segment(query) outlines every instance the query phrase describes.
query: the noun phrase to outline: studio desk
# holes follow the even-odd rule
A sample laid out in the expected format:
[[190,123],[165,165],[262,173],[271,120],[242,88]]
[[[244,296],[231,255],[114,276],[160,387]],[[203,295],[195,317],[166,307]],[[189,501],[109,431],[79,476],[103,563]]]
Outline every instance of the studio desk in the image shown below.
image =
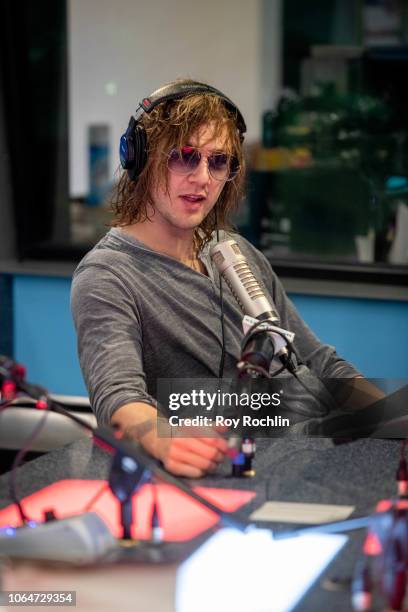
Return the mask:
[[[229,464],[222,465],[216,474],[189,483],[195,486],[248,490],[257,494],[236,513],[237,518],[245,519],[266,500],[349,505],[356,507],[352,516],[363,516],[372,512],[378,500],[395,495],[395,474],[398,464],[400,448],[397,441],[363,439],[336,446],[328,439],[290,440],[286,439],[258,440],[255,462],[256,477],[244,479],[231,478]],[[77,609],[106,611],[115,609],[160,612],[174,611],[175,577],[177,568],[174,564],[157,566],[151,565],[115,566],[107,568],[89,567],[78,569],[46,566],[26,561],[11,561],[3,566],[3,590],[21,590],[36,589],[49,590],[74,589],[77,593]],[[111,459],[110,455],[87,439],[82,439],[46,454],[28,463],[18,470],[18,488],[21,499],[58,481],[69,479],[103,480],[107,478]],[[348,542],[296,607],[295,611],[310,612],[325,610],[346,612],[351,609],[349,588],[333,588],[333,583],[344,581],[351,576],[364,536],[364,529],[350,533]],[[0,477],[0,511],[11,503],[8,491],[8,474]],[[294,529],[297,525],[268,523],[274,529]],[[83,500],[78,499],[78,513],[82,510]],[[203,577],[203,589],[211,589]],[[29,515],[31,507],[27,504],[24,508]],[[69,502],[71,508],[73,503],[71,494]],[[180,515],[178,519],[181,524],[184,517]],[[243,563],[250,563],[250,559],[243,559]]]

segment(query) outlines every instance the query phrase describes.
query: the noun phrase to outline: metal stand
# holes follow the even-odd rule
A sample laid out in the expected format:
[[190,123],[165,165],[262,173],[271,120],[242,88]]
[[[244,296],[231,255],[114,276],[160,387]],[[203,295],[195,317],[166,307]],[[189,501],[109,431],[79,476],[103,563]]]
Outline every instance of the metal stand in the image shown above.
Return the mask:
[[131,529],[133,520],[132,499],[136,490],[150,478],[150,472],[147,470],[132,457],[123,453],[122,451],[116,450],[113,460],[109,476],[109,486],[112,492],[120,502],[121,508],[121,514],[122,536],[123,540],[132,540]]
[[[246,335],[242,344],[241,351],[241,356],[237,365],[236,386],[240,394],[243,390],[251,395],[253,381],[262,377],[269,378],[269,372],[272,361],[275,355],[275,344],[271,339],[269,327],[261,328],[261,325],[269,325],[268,321],[263,322],[258,320],[250,329]],[[233,477],[251,477],[255,476],[255,471],[252,467],[252,462],[255,455],[256,446],[254,438],[249,432],[244,430],[240,439],[236,438],[232,447],[232,456],[231,461]],[[273,329],[279,329],[274,326]]]

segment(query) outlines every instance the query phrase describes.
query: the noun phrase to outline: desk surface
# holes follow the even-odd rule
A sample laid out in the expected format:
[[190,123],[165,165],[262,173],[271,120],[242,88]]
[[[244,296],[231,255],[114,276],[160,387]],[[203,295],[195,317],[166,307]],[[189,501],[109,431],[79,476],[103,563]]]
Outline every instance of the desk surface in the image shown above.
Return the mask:
[[[229,477],[229,465],[222,466],[217,474],[191,483],[217,487],[251,489],[257,492],[255,499],[240,510],[237,514],[243,519],[267,500],[355,505],[355,516],[366,515],[374,509],[376,502],[395,493],[395,474],[399,457],[399,443],[395,441],[362,440],[336,447],[329,439],[279,440],[258,440],[255,464],[256,477],[251,479],[234,479]],[[37,459],[20,468],[18,475],[18,487],[21,496],[26,496],[58,480],[72,478],[105,479],[108,475],[110,456],[92,444],[90,440],[80,440],[60,449],[56,450]],[[351,609],[349,591],[331,592],[323,589],[320,580],[303,599],[296,609],[297,612],[314,612],[325,609],[344,612]],[[345,578],[350,576],[362,538],[363,533],[354,533],[349,542],[330,566],[325,575]],[[163,597],[172,598],[168,572],[158,572],[154,569],[150,575],[145,567],[140,573],[157,577],[157,589]],[[0,508],[9,504],[7,474],[0,477]],[[162,612],[173,609],[172,603],[163,599],[160,608],[153,606],[153,600],[157,595],[156,589],[152,594],[152,612]],[[274,524],[274,528],[287,529],[288,525]],[[106,592],[107,597],[113,587],[107,587]],[[143,607],[143,612],[150,612],[150,608]],[[139,570],[136,566],[133,571],[136,575]],[[146,579],[141,582],[147,587]]]

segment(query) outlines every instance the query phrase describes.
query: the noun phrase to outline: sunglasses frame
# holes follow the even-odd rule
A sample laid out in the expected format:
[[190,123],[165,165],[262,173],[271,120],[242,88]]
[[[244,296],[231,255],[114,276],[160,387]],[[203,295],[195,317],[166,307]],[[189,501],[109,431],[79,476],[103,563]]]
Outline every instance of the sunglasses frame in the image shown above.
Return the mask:
[[[223,151],[216,151],[205,157],[198,148],[188,145],[186,145],[180,149],[173,147],[167,155],[167,167],[170,172],[180,176],[186,176],[196,171],[203,157],[206,159],[208,171],[210,175],[214,180],[220,181],[232,181],[237,175],[240,169],[240,165],[236,156],[226,153]],[[180,161],[182,152],[184,148],[190,149],[192,153],[194,152],[199,155],[197,164],[194,168],[190,168],[190,170],[186,164],[186,171],[176,171],[169,166],[172,154],[177,153]],[[213,175],[210,163],[210,158],[219,155],[225,155],[229,161],[229,172],[226,177],[220,178]],[[231,176],[231,161],[236,159],[237,167],[236,169]]]

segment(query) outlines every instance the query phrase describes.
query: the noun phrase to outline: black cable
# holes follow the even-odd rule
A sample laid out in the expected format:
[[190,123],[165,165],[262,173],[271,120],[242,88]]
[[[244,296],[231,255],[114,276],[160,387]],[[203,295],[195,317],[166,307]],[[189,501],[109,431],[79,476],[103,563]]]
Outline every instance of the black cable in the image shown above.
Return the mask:
[[400,497],[406,498],[408,493],[408,468],[407,463],[405,457],[405,448],[408,442],[408,439],[406,439],[401,441],[400,448],[400,455],[398,467],[396,473],[397,488],[397,492]]
[[158,483],[156,482],[156,478],[152,475],[150,484],[151,488],[152,496],[152,513],[150,518],[151,526],[151,540],[158,543],[163,541],[163,530],[161,524],[159,511],[158,492]]
[[95,503],[101,496],[103,493],[109,489],[109,485],[105,482],[96,492],[85,506],[83,510],[83,512],[89,512],[92,507]]
[[[21,504],[18,492],[17,483],[17,470],[23,461],[35,439],[40,433],[46,423],[50,408],[48,393],[40,387],[26,384],[21,377],[21,375],[16,375],[14,369],[16,364],[9,358],[5,356],[1,356],[0,361],[2,365],[0,367],[0,374],[10,380],[15,384],[15,390],[19,389],[26,393],[30,397],[32,397],[37,400],[37,406],[39,401],[43,402],[41,408],[44,412],[43,416],[14,458],[10,472],[8,481],[9,493],[10,497],[17,508],[22,524],[27,524],[29,520]],[[10,400],[0,404],[0,413],[4,410],[12,406],[14,400]],[[34,388],[36,393],[31,393]]]
[[22,448],[19,450],[14,459],[11,469],[8,482],[10,496],[17,508],[23,525],[28,523],[29,520],[22,507],[17,486],[17,470],[30,450],[30,447],[45,425],[50,410],[48,401],[46,401],[46,407],[44,407],[44,413],[41,419],[25,442]]
[[323,405],[326,410],[326,413],[322,415],[322,417],[327,416],[331,411],[332,410],[330,406],[321,398],[310,389],[306,383],[300,379],[297,375],[295,371],[290,372],[294,377],[300,384],[318,403],[319,404]]
[[[273,333],[276,333],[284,339],[288,352],[286,356],[282,356],[282,361],[285,360],[282,367],[272,374],[267,373],[267,378],[272,378],[276,376],[286,369],[309,394],[321,405],[326,409],[326,413],[322,417],[327,416],[331,411],[331,407],[321,398],[316,395],[301,378],[298,377],[291,361],[292,355],[295,355],[298,360],[297,354],[292,344],[283,333],[277,330],[273,330]],[[260,320],[255,323],[248,331],[241,343],[241,352],[244,352],[245,347],[252,338],[258,334],[263,333],[268,330],[258,329],[261,324],[269,322]],[[295,410],[300,414],[310,416],[308,411]],[[243,369],[251,369],[252,364],[245,364]],[[265,374],[267,371],[261,368]],[[272,337],[269,341],[273,343]]]
[[[188,485],[184,481],[177,478],[160,467],[156,461],[145,453],[145,451],[135,442],[129,443],[119,440],[115,437],[114,433],[106,429],[96,429],[86,421],[79,418],[64,408],[58,403],[52,400],[47,396],[47,412],[44,416],[48,415],[48,411],[52,411],[67,417],[92,433],[95,439],[102,443],[106,451],[106,446],[115,451],[122,452],[132,457],[157,477],[174,486],[211,511],[215,514],[228,526],[244,531],[248,525],[232,517],[229,512],[225,511],[197,493]],[[20,389],[25,393],[34,399],[42,399],[45,393],[41,387],[27,383],[20,379],[14,379]],[[29,443],[31,443],[37,433],[38,425],[30,438]]]
[[221,355],[219,369],[219,378],[221,379],[223,378],[225,358],[225,333],[224,310],[223,295],[222,278],[220,274],[219,281],[220,305],[221,327],[222,350]]
[[[222,277],[219,273],[219,283],[220,305],[220,311],[221,331],[222,349],[219,367],[219,371],[218,378],[221,379],[223,378],[225,359],[225,330],[224,311],[223,292],[222,281]],[[217,242],[219,242],[218,214],[216,210],[216,232]]]
[[[100,428],[96,429],[79,419],[78,421],[93,432],[94,436],[104,444],[108,446],[112,449],[123,453],[132,457],[157,477],[167,483],[171,484],[208,509],[218,516],[226,525],[244,531],[248,525],[230,516],[230,512],[223,510],[218,506],[196,492],[183,480],[174,476],[170,473],[166,471],[149,455],[144,451],[140,445],[135,442],[129,442],[117,439],[110,430]],[[65,414],[70,417],[71,415],[58,406],[58,412]]]
[[[297,359],[297,355],[293,346],[282,332],[273,330],[284,339],[288,348],[288,354],[285,359],[281,368],[274,372],[273,376],[277,376],[285,370],[289,371],[315,399],[318,399],[295,374],[293,366],[291,368],[291,358],[294,353]],[[221,319],[222,350],[219,368],[219,379],[223,377],[225,357],[225,336],[224,313],[222,275],[219,273],[219,289],[220,297]],[[261,320],[252,326],[245,336],[241,344],[241,353],[248,342],[258,333],[263,333],[265,330],[257,330],[258,326],[266,322]],[[255,371],[268,378],[273,378],[264,368],[250,364],[244,364],[241,369],[241,372],[246,371]],[[216,211],[216,232],[217,242],[219,242],[219,233],[217,213]],[[330,411],[326,404],[322,402],[326,409]],[[273,342],[272,337],[269,341]]]

